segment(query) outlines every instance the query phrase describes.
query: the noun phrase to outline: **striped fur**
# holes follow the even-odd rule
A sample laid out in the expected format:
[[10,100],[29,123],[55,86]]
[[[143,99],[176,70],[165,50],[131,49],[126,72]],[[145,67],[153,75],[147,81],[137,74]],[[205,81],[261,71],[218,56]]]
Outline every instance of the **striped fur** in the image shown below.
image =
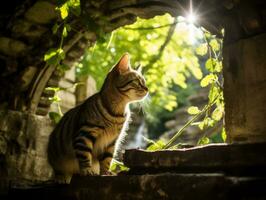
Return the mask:
[[72,109],[65,114],[50,136],[48,148],[48,158],[58,177],[64,181],[69,182],[71,176],[75,173],[83,175],[104,174],[108,173],[109,166],[112,159],[117,141],[122,136],[130,115],[128,107],[129,103],[143,99],[146,95],[148,91],[143,77],[136,71],[130,67],[128,54],[125,54],[108,74],[100,92],[87,99],[84,103]]

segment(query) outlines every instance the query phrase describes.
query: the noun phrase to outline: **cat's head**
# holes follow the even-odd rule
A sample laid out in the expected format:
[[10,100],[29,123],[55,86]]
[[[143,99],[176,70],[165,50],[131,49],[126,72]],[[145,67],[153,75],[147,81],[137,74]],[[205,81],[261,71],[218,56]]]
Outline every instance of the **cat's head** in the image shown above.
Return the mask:
[[135,70],[131,68],[129,54],[125,53],[120,59],[116,65],[111,69],[107,77],[103,86],[102,90],[109,90],[109,92],[114,92],[114,94],[119,94],[125,98],[128,102],[137,101],[143,99],[148,93],[148,89],[146,86],[144,77],[142,76],[140,72]]

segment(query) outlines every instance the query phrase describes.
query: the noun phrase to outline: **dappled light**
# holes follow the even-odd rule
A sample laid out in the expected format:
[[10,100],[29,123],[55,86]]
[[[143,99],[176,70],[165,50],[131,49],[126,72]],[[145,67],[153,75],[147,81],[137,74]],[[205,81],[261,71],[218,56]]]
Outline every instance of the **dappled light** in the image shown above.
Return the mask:
[[251,1],[229,0],[84,0],[18,0],[4,2],[0,15],[0,199],[18,199],[121,200],[191,199],[248,200],[266,199],[265,187],[266,183],[266,149],[265,96],[266,54],[264,48],[266,41],[266,1],[256,0]]
[[[140,104],[141,108],[133,107],[138,113],[135,113],[146,122],[147,129],[146,133],[141,133],[144,141],[148,147],[152,143],[158,146],[159,149],[168,142],[165,138],[171,138],[174,134],[169,132],[165,127],[164,123],[171,119],[179,109],[194,106],[188,109],[187,122],[190,122],[190,115],[200,115],[188,124],[184,123],[185,127],[191,126],[198,127],[202,134],[191,136],[191,141],[179,139],[175,138],[168,147],[184,142],[193,145],[225,141],[225,134],[220,125],[207,135],[203,134],[205,130],[220,124],[223,117],[223,104],[222,89],[216,85],[222,86],[221,65],[221,40],[217,39],[205,30],[195,26],[189,18],[180,17],[174,18],[168,15],[164,15],[148,20],[138,19],[135,24],[121,28],[108,35],[88,50],[81,63],[76,68],[78,76],[89,75],[96,79],[98,90],[100,88],[104,79],[102,75],[107,73],[113,65],[115,60],[125,51],[129,52],[131,56],[131,63],[133,68],[142,65],[142,71],[149,89],[149,97]],[[192,95],[198,95],[198,89],[207,87],[209,91],[209,101],[206,101],[206,107],[193,105],[188,101],[188,97]],[[158,143],[146,139],[158,140],[164,133],[164,139]],[[183,131],[175,130],[182,139],[181,135],[185,129],[179,128]],[[207,92],[205,98],[208,99]]]

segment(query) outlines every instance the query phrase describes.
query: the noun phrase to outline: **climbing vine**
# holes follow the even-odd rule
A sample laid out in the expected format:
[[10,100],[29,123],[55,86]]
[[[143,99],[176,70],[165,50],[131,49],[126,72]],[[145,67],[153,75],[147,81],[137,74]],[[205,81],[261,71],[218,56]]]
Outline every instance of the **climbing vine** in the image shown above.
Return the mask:
[[[145,138],[144,139],[150,144],[147,149],[150,150],[168,149],[177,148],[182,145],[178,144],[174,145],[174,144],[183,133],[185,129],[189,126],[198,126],[202,130],[217,125],[217,123],[223,123],[224,111],[223,85],[222,68],[222,40],[218,39],[207,31],[201,28],[204,38],[204,42],[197,47],[196,52],[199,56],[203,56],[208,55],[208,58],[205,62],[205,68],[207,72],[205,76],[201,79],[200,84],[201,87],[209,87],[208,102],[205,106],[201,109],[196,106],[190,106],[187,111],[191,115],[193,116],[184,126],[180,128],[178,132],[168,141],[166,143],[160,140],[156,142],[152,140]],[[199,139],[198,144],[199,145],[207,144],[211,142],[209,137],[204,135]],[[226,141],[226,134],[224,126],[219,134],[224,142]],[[204,116],[202,120],[196,122],[203,114]]]
[[52,31],[54,35],[58,35],[60,39],[59,46],[56,48],[51,48],[45,53],[44,57],[44,61],[49,65],[55,65],[59,71],[63,72],[70,68],[69,67],[69,66],[64,65],[61,61],[65,59],[65,53],[63,47],[64,40],[72,29],[69,23],[68,22],[68,18],[70,17],[70,13],[76,16],[80,16],[80,1],[78,0],[69,0],[62,2],[55,8],[59,13],[61,17],[61,18],[60,22],[55,23],[53,27],[52,26]]
[[[45,53],[44,57],[44,61],[45,61],[47,65],[54,65],[58,72],[62,74],[67,70],[70,68],[66,65],[61,62],[65,59],[65,52],[63,48],[64,40],[68,35],[72,28],[68,22],[71,13],[72,14],[79,17],[80,13],[80,1],[78,0],[68,0],[66,1],[59,1],[58,6],[55,8],[57,12],[59,12],[61,18],[59,22],[57,22],[53,25],[52,30],[53,34],[58,36],[60,38],[59,40],[59,44],[57,48],[51,48]],[[58,94],[58,92],[63,91],[61,90],[66,90],[66,88],[54,87],[48,87],[44,90],[49,90],[54,92],[54,96],[49,98],[50,101],[56,104],[57,110],[57,112],[49,112],[49,116],[51,120],[55,123],[59,122],[63,114],[61,110],[60,104],[59,104],[61,100]],[[77,87],[75,83],[73,87]]]

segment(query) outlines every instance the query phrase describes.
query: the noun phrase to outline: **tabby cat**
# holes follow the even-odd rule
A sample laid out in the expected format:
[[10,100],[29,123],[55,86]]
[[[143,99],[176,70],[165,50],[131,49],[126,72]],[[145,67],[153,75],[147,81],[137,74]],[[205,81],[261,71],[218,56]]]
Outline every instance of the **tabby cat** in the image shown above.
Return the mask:
[[111,69],[106,78],[100,92],[90,97],[82,104],[68,111],[62,118],[50,136],[48,148],[48,159],[55,172],[56,176],[59,181],[69,182],[73,174],[89,175],[108,174],[108,169],[114,153],[116,143],[123,133],[130,115],[128,107],[129,103],[142,100],[147,95],[148,91],[143,76],[137,71],[134,70],[130,67],[129,56],[126,52],[121,58],[117,64]]

